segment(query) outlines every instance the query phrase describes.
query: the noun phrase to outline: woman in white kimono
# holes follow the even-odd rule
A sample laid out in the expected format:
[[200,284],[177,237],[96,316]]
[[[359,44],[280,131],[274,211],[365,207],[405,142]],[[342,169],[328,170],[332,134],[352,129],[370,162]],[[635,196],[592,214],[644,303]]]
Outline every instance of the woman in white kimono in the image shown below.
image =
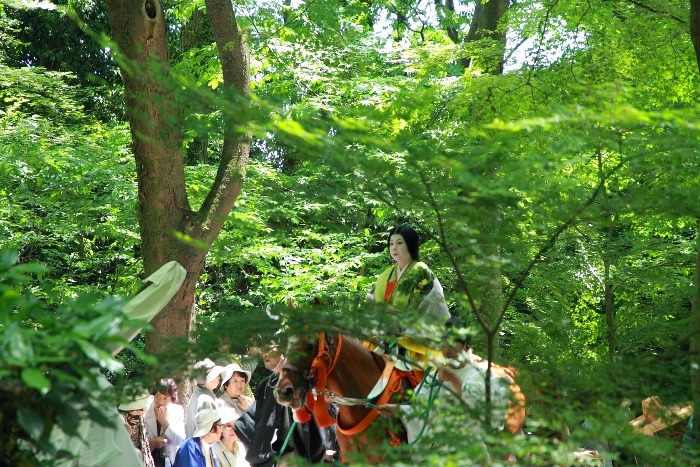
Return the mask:
[[424,325],[434,325],[442,327],[450,316],[445,300],[442,287],[436,276],[425,263],[419,261],[419,238],[417,232],[406,223],[390,230],[387,242],[389,252],[395,263],[378,276],[375,284],[367,295],[367,299],[377,304],[386,304],[389,311],[399,314],[415,314],[416,320],[410,325],[395,323],[389,327],[390,333],[398,336],[397,343],[400,349],[406,349],[409,358],[424,362],[429,354],[440,358],[440,353],[418,342],[414,337],[420,336]]

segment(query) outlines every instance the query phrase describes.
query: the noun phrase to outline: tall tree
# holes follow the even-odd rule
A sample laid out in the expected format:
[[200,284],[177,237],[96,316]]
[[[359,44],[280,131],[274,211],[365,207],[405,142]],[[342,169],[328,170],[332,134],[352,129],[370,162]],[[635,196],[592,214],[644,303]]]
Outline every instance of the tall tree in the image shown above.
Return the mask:
[[[691,313],[691,333],[690,337],[691,359],[690,371],[691,375],[693,400],[695,409],[700,406],[700,215],[698,215],[697,228],[696,258],[694,284]],[[690,5],[690,17],[689,30],[695,54],[696,62],[700,72],[700,0],[691,0]],[[694,427],[696,445],[700,444],[700,424],[696,421]]]
[[[477,1],[466,34],[460,34],[458,16],[454,0],[440,0],[435,3],[443,26],[449,38],[457,45],[471,44],[467,54],[460,56],[459,63],[467,71],[475,62],[475,56],[480,55],[477,66],[483,71],[497,76],[503,74],[505,57],[507,27],[502,20],[510,4],[510,0],[497,0]],[[489,358],[492,358],[498,346],[498,332],[500,323],[503,317],[503,297],[501,271],[497,261],[484,261],[480,266],[475,265],[464,275],[460,285],[460,290],[465,296],[472,295],[466,301],[478,321],[484,327],[489,349]],[[478,202],[482,204],[477,229],[477,239],[480,246],[482,258],[500,258],[501,252],[496,240],[499,235],[500,214],[498,204],[488,198]],[[488,120],[501,117],[493,108],[484,117]],[[497,172],[496,165],[486,169],[485,177],[491,177]],[[479,55],[473,52],[478,49]]]
[[[124,82],[129,120],[133,142],[132,146],[137,168],[139,203],[139,221],[145,272],[150,273],[169,260],[176,260],[187,269],[187,276],[181,291],[153,322],[154,330],[148,334],[146,348],[149,353],[164,351],[169,336],[181,337],[189,335],[195,318],[195,287],[202,270],[207,252],[230,212],[244,182],[249,152],[249,136],[238,131],[235,122],[240,116],[228,109],[226,115],[224,142],[217,173],[206,198],[197,211],[191,207],[186,188],[181,121],[184,110],[179,86],[167,85],[170,68],[166,33],[168,26],[161,4],[156,0],[107,0],[113,37],[119,49],[117,53]],[[238,95],[248,96],[250,87],[249,56],[245,34],[239,26],[230,1],[220,0],[206,0],[206,7],[223,72],[223,91],[235,91]],[[237,108],[244,112],[246,99],[241,99]]]
[[[453,0],[436,0],[435,3],[439,19],[449,38],[457,45],[479,41],[486,39],[492,41],[493,46],[481,47],[481,54],[480,66],[490,73],[501,74],[504,68],[504,58],[506,42],[506,28],[502,20],[510,4],[510,0],[478,0],[475,4],[474,10],[470,20],[467,34],[460,34],[460,15],[456,8],[460,5]],[[470,67],[474,59],[473,51],[459,58],[460,64],[466,69]],[[484,50],[492,51],[484,54]]]

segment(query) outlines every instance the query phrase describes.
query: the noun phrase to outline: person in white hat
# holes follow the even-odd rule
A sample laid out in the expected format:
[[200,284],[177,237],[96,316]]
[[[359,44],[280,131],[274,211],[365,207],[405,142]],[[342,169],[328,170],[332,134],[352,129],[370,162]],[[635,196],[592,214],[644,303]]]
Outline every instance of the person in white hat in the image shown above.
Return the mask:
[[195,417],[203,409],[217,409],[217,398],[214,389],[218,387],[221,381],[221,374],[224,370],[224,367],[216,365],[211,359],[207,358],[196,363],[193,368],[197,376],[196,381],[197,385],[194,390],[190,398],[188,405],[186,428],[185,432],[187,437],[192,437],[196,429]]
[[125,387],[123,391],[122,401],[118,408],[131,439],[140,459],[145,467],[156,467],[150,450],[144,422],[144,415],[153,402],[154,397],[148,391],[131,387]]
[[226,366],[222,376],[222,381],[220,389],[223,393],[219,398],[217,402],[219,407],[229,407],[235,411],[236,415],[236,419],[252,405],[255,400],[250,397],[245,395],[244,392],[251,377],[251,372],[244,370],[235,362]]
[[239,417],[237,413],[233,408],[226,406],[220,406],[219,411],[223,428],[221,440],[213,446],[213,448],[219,459],[222,467],[249,467],[248,463],[245,459],[245,448],[240,441],[234,429],[235,423]]
[[195,420],[196,427],[192,437],[188,438],[180,447],[177,452],[173,466],[176,467],[219,467],[222,465],[216,451],[211,447],[221,440],[222,430],[221,414],[215,409],[206,408],[197,413]]

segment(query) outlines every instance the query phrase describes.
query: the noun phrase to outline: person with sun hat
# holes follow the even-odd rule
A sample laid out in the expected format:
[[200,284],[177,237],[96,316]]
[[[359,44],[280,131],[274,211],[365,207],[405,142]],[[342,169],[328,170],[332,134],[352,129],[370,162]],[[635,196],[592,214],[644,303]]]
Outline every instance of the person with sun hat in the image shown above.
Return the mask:
[[144,420],[144,415],[153,402],[154,396],[142,388],[127,386],[122,390],[122,401],[118,408],[120,414],[124,420],[125,426],[140,459],[145,467],[156,467],[149,446]]
[[225,368],[216,364],[209,358],[205,358],[194,365],[193,369],[196,374],[196,386],[189,400],[188,406],[186,426],[186,437],[192,437],[196,429],[196,424],[195,417],[203,409],[217,409],[217,397],[214,391],[219,385],[221,381],[221,375]]
[[194,418],[195,422],[195,429],[192,436],[183,443],[178,450],[175,458],[174,467],[221,467],[221,462],[213,446],[221,440],[223,428],[220,414],[217,409],[205,408],[198,412]]

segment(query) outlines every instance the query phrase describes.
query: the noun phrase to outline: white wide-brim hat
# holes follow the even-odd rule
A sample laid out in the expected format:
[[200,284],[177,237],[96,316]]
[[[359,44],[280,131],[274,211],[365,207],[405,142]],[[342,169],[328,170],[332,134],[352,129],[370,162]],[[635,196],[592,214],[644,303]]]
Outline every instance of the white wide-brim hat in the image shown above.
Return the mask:
[[237,421],[239,417],[238,413],[234,409],[230,407],[225,405],[220,405],[218,409],[221,419],[221,423],[225,425],[231,423],[233,423]]
[[200,437],[205,435],[210,432],[212,427],[214,423],[221,419],[221,415],[219,414],[218,410],[214,409],[203,409],[195,415],[196,430],[193,435],[193,438]]
[[132,388],[131,390],[127,388],[124,391],[124,395],[122,403],[118,407],[118,409],[125,412],[139,410],[148,410],[154,399],[154,396],[149,394],[147,391],[141,391],[134,393]]
[[247,378],[245,383],[249,383],[251,379],[251,372],[244,370],[236,363],[231,364],[227,365],[222,373],[222,379],[220,387],[221,390],[224,391],[224,386],[226,382],[228,382],[235,372],[245,374]]
[[[216,364],[208,358],[203,360],[196,363],[193,368],[198,375],[196,379],[196,385],[203,385],[207,384],[213,380],[223,372],[225,368]],[[202,374],[205,370],[207,374]]]

